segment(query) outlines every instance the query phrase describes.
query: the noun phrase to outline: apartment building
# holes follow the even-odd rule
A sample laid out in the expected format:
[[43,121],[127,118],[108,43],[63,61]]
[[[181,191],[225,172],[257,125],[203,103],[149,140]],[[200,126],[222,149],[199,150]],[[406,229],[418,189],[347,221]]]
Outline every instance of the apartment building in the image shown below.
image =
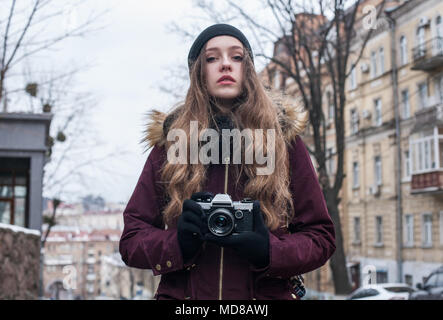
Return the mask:
[[[373,35],[366,45],[362,58],[355,64],[351,65],[352,71],[348,81],[346,113],[346,167],[347,177],[344,189],[347,195],[345,211],[347,229],[345,238],[348,258],[354,283],[358,287],[365,278],[367,270],[375,270],[377,282],[405,282],[415,286],[434,269],[443,264],[443,111],[443,2],[430,0],[422,1],[410,0],[381,16]],[[357,47],[362,43],[357,41],[353,44]],[[399,118],[396,127],[396,114]]]
[[81,229],[77,227],[65,226],[55,226],[51,231],[46,241],[44,259],[44,269],[43,277],[45,293],[45,297],[55,299],[93,299],[101,294],[100,286],[101,284],[101,257],[118,252],[118,247],[121,231],[110,229],[97,230]]
[[[298,85],[293,78],[289,77],[287,72],[279,65],[273,62],[271,62],[258,74],[264,85],[274,97],[282,96],[286,103],[291,103],[295,105],[303,104],[300,91]],[[334,289],[332,275],[328,261],[324,266],[312,272],[303,275],[305,280],[305,284],[309,290],[308,293],[311,298],[331,298],[330,294],[325,294],[325,292],[333,293]],[[273,57],[283,62],[297,73],[294,63],[289,57],[291,55],[285,43],[285,39],[281,37],[274,45]],[[294,18],[301,23],[307,25],[307,29],[314,29],[320,26],[328,20],[324,16],[299,13]],[[333,119],[333,107],[329,109],[330,122],[328,120],[328,130],[326,134],[326,144],[332,156],[335,152],[335,135],[331,120]],[[314,142],[312,129],[308,126],[302,134],[302,138],[305,144],[312,148]],[[331,160],[328,164],[332,167],[328,169],[329,178],[333,180],[333,168],[334,164]],[[299,54],[303,60],[308,61],[307,53],[301,50]],[[305,72],[302,67],[302,62],[299,60],[299,70],[301,70],[301,77],[305,76]],[[317,169],[316,159],[312,155],[310,160],[314,163],[314,168]],[[331,105],[332,103],[331,96],[323,98],[328,100]],[[340,210],[340,215],[342,215],[343,210]]]
[[95,299],[123,299],[144,300],[153,299],[161,278],[161,276],[154,276],[151,270],[132,268],[127,267],[121,259],[121,256],[119,252],[108,255],[101,256],[101,275],[100,290],[101,294]]
[[[341,192],[340,212],[349,277],[355,289],[370,279],[369,272],[375,272],[374,280],[380,282],[405,282],[415,286],[434,269],[443,263],[443,99],[443,2],[430,0],[420,1],[412,0],[407,1],[388,1],[384,11],[371,27],[374,29],[360,58],[360,53],[364,39],[363,16],[357,17],[356,28],[357,33],[352,45],[347,83],[345,114],[345,151],[344,170],[346,175]],[[326,77],[324,82],[323,99],[326,127],[327,171],[332,183],[336,172],[336,156],[333,93]],[[269,63],[260,75],[265,85],[273,90],[282,91],[295,98],[300,94],[297,86],[277,64]],[[313,290],[333,293],[333,284],[329,264],[306,275],[307,286]],[[302,138],[308,146],[313,144],[312,133],[308,127]],[[285,48],[279,41],[275,45],[274,58],[285,53]],[[362,5],[377,5],[382,1],[365,1]],[[312,158],[315,168],[317,162]]]

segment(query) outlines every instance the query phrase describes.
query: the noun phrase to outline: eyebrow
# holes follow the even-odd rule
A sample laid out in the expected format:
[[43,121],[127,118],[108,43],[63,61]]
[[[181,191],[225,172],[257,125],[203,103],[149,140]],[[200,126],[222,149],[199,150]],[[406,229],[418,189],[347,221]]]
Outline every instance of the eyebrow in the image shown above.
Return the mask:
[[[221,49],[217,47],[213,47],[211,48],[206,49],[206,52],[211,51],[218,51]],[[235,45],[228,48],[229,49],[243,49],[242,47]]]

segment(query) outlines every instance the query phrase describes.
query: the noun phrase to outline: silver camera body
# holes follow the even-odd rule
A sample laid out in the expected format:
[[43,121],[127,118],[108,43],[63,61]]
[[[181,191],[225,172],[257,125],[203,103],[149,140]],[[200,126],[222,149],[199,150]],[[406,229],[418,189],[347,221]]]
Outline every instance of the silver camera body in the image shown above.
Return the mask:
[[253,200],[246,198],[240,201],[232,201],[231,197],[227,194],[217,194],[211,199],[210,197],[197,202],[202,208],[204,212],[203,218],[207,223],[208,231],[217,236],[227,236],[227,235],[253,231],[253,216],[252,212],[253,206]]

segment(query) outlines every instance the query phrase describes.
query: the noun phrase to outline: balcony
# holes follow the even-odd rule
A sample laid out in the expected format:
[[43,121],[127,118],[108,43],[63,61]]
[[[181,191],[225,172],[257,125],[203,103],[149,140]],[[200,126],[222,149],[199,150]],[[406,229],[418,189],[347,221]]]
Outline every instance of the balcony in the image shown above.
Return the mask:
[[411,186],[411,194],[438,192],[443,191],[443,171],[434,171],[430,172],[412,175]]
[[410,159],[412,167],[411,194],[436,193],[443,193],[443,127],[435,127],[431,129],[423,129],[423,131],[412,134],[410,140]]
[[[420,109],[415,112],[414,119],[414,125],[412,129],[412,134],[417,133],[422,133],[427,130],[431,130],[432,131],[434,127],[443,127],[443,102],[438,98],[432,96],[427,98],[424,106]],[[433,135],[433,132],[429,133]]]
[[86,264],[94,264],[96,263],[96,259],[93,257],[88,257],[86,260]]
[[436,37],[432,39],[421,44],[417,46],[413,49],[413,64],[411,68],[413,70],[432,71],[438,68],[443,66],[443,37]]
[[88,273],[86,276],[86,280],[89,281],[95,281],[96,279],[96,275],[93,273]]

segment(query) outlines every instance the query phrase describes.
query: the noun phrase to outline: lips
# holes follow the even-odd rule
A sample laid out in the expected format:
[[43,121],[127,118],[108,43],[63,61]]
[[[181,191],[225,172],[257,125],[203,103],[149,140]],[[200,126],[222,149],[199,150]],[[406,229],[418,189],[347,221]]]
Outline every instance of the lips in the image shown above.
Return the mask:
[[217,82],[220,83],[224,82],[226,83],[235,82],[235,81],[232,77],[228,75],[225,75],[220,78],[219,79]]

